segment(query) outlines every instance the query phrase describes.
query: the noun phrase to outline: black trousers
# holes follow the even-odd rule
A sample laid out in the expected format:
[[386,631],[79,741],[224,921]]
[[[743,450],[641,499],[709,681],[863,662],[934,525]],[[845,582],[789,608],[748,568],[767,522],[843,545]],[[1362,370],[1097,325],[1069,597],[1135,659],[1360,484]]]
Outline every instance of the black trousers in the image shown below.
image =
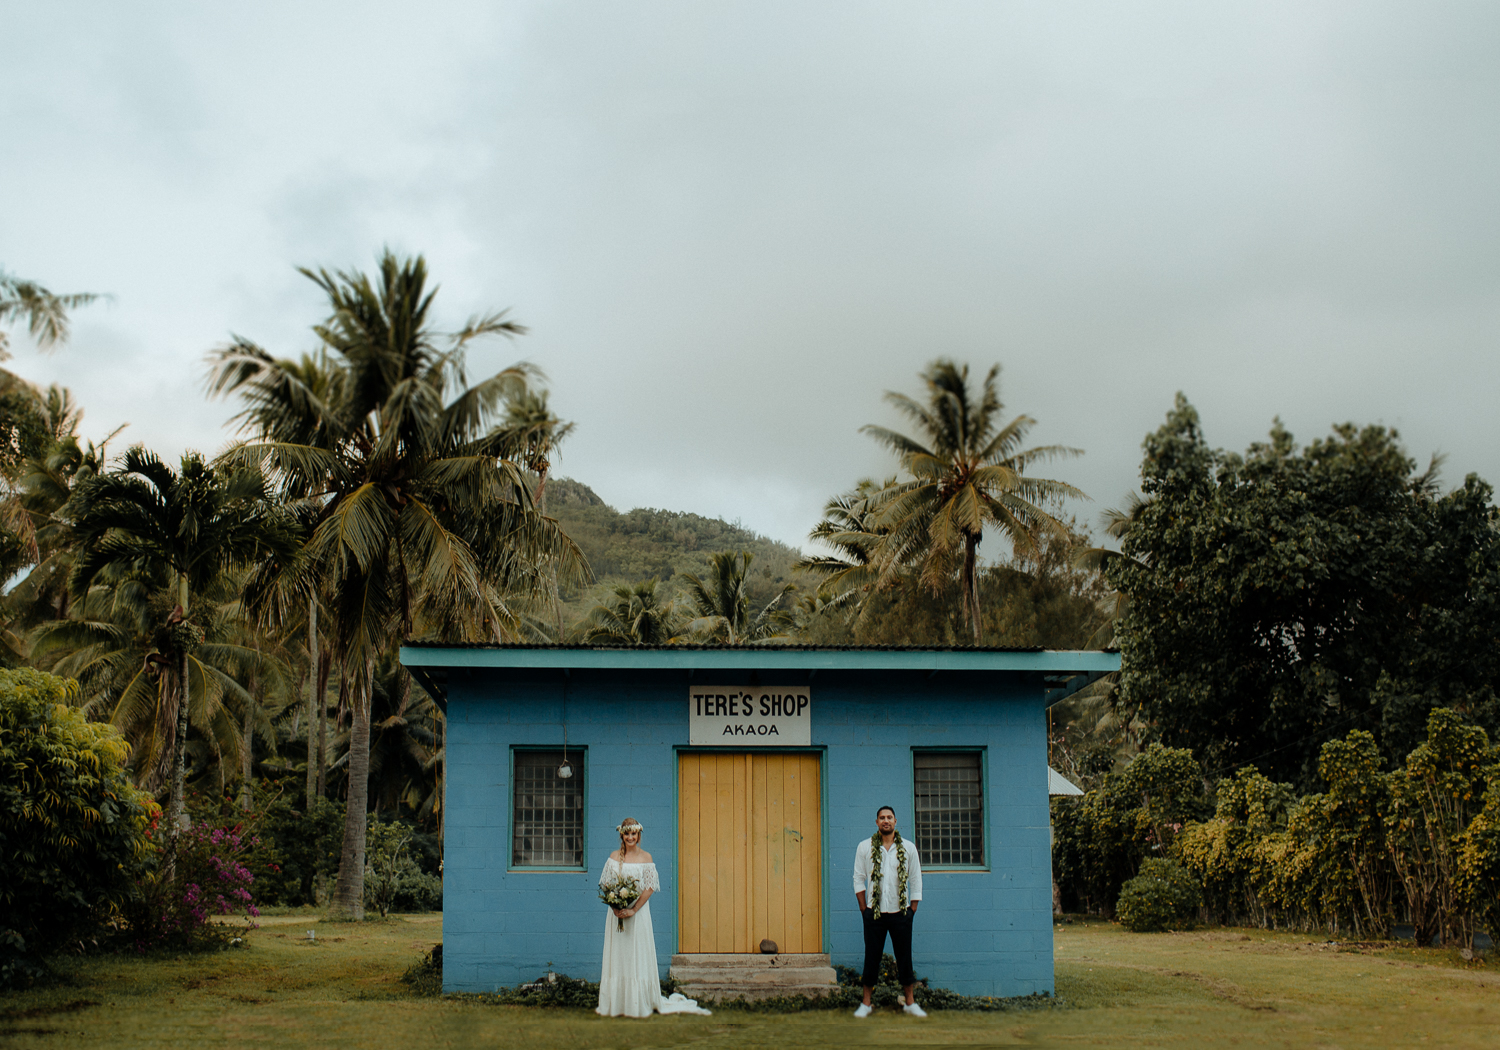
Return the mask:
[[911,912],[883,912],[878,919],[872,918],[873,911],[868,908],[862,910],[865,953],[862,983],[866,988],[877,985],[887,934],[897,963],[899,984],[904,988],[915,983],[911,954],[913,916]]

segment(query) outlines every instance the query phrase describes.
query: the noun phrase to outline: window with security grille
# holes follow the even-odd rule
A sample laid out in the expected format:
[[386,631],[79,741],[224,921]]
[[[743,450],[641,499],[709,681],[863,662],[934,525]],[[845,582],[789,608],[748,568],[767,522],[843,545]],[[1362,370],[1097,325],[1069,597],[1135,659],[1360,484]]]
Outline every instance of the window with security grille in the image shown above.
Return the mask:
[[561,750],[514,750],[513,776],[512,867],[582,868],[584,863],[584,753],[578,749],[570,749],[567,758],[572,771],[572,777],[562,778],[557,774],[565,756]]
[[981,866],[985,864],[983,786],[982,779],[983,757],[980,751],[919,751],[914,753],[915,840],[924,867],[959,866]]

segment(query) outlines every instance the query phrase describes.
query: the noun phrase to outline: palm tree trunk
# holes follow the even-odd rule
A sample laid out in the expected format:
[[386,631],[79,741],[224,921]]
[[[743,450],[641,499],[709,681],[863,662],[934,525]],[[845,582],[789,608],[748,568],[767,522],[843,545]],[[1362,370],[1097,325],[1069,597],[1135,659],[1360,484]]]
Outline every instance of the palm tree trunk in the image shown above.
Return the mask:
[[327,770],[327,707],[326,700],[327,684],[331,669],[331,654],[325,652],[321,657],[317,679],[316,703],[318,727],[316,754],[317,770],[316,793],[317,797],[325,797],[327,790],[326,776]]
[[309,599],[308,610],[309,694],[307,704],[307,756],[305,798],[305,809],[310,808],[317,792],[320,772],[315,754],[317,723],[315,712],[318,697],[319,675],[317,620],[317,602],[315,597]]
[[[185,645],[179,645],[179,687],[176,736],[174,742],[174,759],[169,822],[170,833],[174,839],[187,823],[185,808],[185,748],[189,725],[189,706],[190,696],[189,673],[190,662],[189,653]],[[178,576],[179,602],[182,623],[186,624],[189,611],[189,595],[187,575],[180,572]]]
[[[565,642],[559,593],[558,574],[558,565],[556,559],[550,559],[548,568],[550,593],[556,624],[555,640],[560,644]],[[545,486],[550,468],[548,463],[540,473],[535,497],[538,510],[542,515],[546,516],[546,507]]]
[[189,654],[184,650],[179,655],[179,678],[177,724],[174,746],[174,755],[169,822],[170,833],[175,837],[186,825],[185,802],[185,746],[189,725],[188,709],[190,692],[188,683],[189,665]]
[[252,676],[249,685],[250,700],[247,704],[243,720],[242,737],[240,808],[246,812],[252,810],[252,796],[251,781],[253,765],[253,749],[254,715],[259,682]]
[[982,620],[981,616],[977,574],[977,550],[980,536],[965,536],[965,551],[963,569],[964,604],[971,624],[974,645],[982,645]]
[[437,778],[438,808],[436,823],[437,840],[442,843],[444,822],[446,813],[446,716],[439,712],[436,727],[438,763],[437,768]]
[[348,759],[348,791],[345,826],[339,873],[335,888],[331,913],[339,917],[357,921],[363,919],[363,898],[368,797],[371,691],[373,680],[373,657],[367,657],[360,679],[352,684],[351,695],[352,723]]

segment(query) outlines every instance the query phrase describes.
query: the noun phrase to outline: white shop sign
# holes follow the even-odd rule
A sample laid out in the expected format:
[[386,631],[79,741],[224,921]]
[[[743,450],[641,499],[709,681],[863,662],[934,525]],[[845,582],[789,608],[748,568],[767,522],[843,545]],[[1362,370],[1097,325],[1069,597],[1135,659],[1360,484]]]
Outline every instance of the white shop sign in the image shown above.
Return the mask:
[[807,746],[811,744],[811,714],[810,691],[806,688],[780,686],[753,687],[704,686],[689,689],[690,745],[775,746]]

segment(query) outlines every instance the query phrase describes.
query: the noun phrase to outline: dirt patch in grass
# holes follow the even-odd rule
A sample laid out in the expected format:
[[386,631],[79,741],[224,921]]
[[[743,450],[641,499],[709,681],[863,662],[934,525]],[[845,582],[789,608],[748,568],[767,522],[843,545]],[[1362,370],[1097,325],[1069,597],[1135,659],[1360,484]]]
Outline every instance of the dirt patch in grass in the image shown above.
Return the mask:
[[101,1005],[99,1000],[87,999],[78,999],[52,1005],[23,1008],[0,1009],[0,1022],[7,1022],[73,1012]]

